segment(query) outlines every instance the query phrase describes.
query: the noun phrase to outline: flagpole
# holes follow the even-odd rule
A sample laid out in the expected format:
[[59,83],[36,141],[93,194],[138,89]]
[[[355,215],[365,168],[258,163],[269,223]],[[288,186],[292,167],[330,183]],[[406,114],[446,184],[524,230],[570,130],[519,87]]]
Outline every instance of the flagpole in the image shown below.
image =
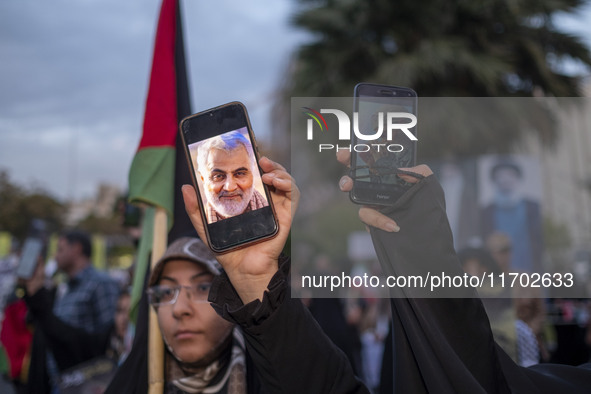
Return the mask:
[[[187,183],[188,176],[182,177],[184,170],[188,175],[188,166],[184,163],[180,164],[184,154],[178,155],[178,129],[179,117],[186,117],[190,112],[190,106],[183,47],[179,0],[162,0],[154,44],[154,52],[145,112],[142,137],[130,169],[129,178],[130,182],[129,193],[129,201],[149,204],[146,214],[145,228],[140,245],[141,262],[138,257],[137,273],[145,273],[150,265],[152,268],[164,253],[169,239],[174,240],[186,230],[178,231],[183,216],[175,214],[182,205],[182,196],[179,196],[180,187],[175,186],[176,181]],[[165,386],[165,348],[158,324],[157,314],[150,308],[146,308],[150,311],[142,319],[141,340],[147,342],[147,352],[148,394],[162,394]],[[134,312],[137,307],[143,287],[144,274],[134,282],[134,290],[132,297]],[[188,229],[193,229],[185,214]],[[148,260],[149,249],[152,257]]]
[[[159,326],[155,310],[150,307],[149,322],[148,353],[148,360],[149,394],[162,394],[164,390],[164,345]],[[154,219],[153,244],[151,263],[151,272],[166,249],[168,228],[167,227],[167,217],[166,210],[160,207],[156,207]]]

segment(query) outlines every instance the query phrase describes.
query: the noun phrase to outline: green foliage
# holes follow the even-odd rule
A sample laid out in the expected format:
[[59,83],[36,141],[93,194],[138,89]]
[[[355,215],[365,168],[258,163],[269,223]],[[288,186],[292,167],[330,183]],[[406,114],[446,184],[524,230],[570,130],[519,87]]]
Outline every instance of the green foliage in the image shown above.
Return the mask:
[[57,200],[42,190],[37,190],[29,191],[13,183],[5,171],[0,171],[0,230],[10,232],[17,240],[22,241],[26,238],[32,219],[42,219],[47,223],[50,231],[59,231],[63,226],[63,219],[65,211],[64,206]]
[[93,214],[91,214],[78,223],[77,227],[89,233],[96,234],[110,235],[115,234],[124,234],[125,230],[122,225],[122,219],[118,216],[114,215],[110,217],[98,217]]
[[395,2],[386,0],[349,0],[337,1],[325,0],[316,2],[300,1],[306,5],[293,20],[295,25],[312,33],[313,40],[298,51],[296,71],[293,76],[293,91],[307,95],[329,96],[350,94],[352,86],[361,81],[378,81],[382,83],[414,87],[423,96],[532,96],[537,87],[550,95],[561,96],[577,96],[579,78],[564,74],[557,63],[564,59],[574,59],[590,66],[591,56],[580,38],[557,30],[553,22],[553,15],[563,12],[575,12],[584,2],[580,0],[550,0],[522,1],[484,0],[400,0]]
[[[575,12],[584,4],[584,0],[366,0],[299,0],[301,10],[293,18],[294,25],[311,33],[311,39],[296,52],[283,97],[350,96],[356,83],[367,82],[412,87],[422,97],[530,97],[539,95],[572,97],[580,95],[581,76],[566,74],[563,61],[570,61],[589,67],[591,63],[591,55],[581,38],[558,30],[554,23],[554,15]],[[477,154],[506,151],[520,141],[525,129],[536,133],[547,144],[552,144],[556,135],[551,120],[543,117],[546,127],[525,127],[492,140],[488,134],[496,134],[490,131],[449,130],[448,141],[454,141],[456,146],[446,146],[444,152],[439,140],[433,138],[435,133],[419,128],[421,159],[453,155]]]

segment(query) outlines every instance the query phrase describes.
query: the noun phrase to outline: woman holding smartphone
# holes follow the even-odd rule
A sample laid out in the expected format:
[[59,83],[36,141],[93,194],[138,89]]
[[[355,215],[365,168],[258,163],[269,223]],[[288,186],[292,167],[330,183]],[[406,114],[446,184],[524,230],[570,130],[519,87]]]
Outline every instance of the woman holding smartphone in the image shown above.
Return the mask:
[[[292,214],[297,206],[299,192],[292,178],[281,165],[263,157],[258,163],[264,172],[262,179],[272,190],[272,200],[279,224],[279,231],[276,237],[216,256],[197,238],[182,238],[171,244],[151,273],[148,294],[151,305],[156,309],[160,329],[166,346],[165,363],[165,393],[230,393],[234,394],[283,393],[316,393],[321,394],[370,393],[354,375],[348,360],[323,333],[300,300],[291,298],[288,285],[289,259],[281,255],[291,226]],[[132,351],[108,388],[107,393],[146,393],[148,386],[146,342],[136,340]],[[187,212],[201,238],[206,239],[195,188],[186,184],[182,190]]]

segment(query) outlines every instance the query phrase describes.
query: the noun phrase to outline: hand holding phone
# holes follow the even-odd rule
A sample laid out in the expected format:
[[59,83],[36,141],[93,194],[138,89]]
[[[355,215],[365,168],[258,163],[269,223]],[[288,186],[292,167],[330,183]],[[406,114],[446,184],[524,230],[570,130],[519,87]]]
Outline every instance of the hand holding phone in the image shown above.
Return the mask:
[[45,266],[40,261],[35,267],[33,271],[32,276],[28,279],[24,281],[24,285],[26,292],[29,296],[33,296],[35,294],[44,286],[45,280]]
[[195,186],[198,191],[198,200],[202,217],[205,224],[205,234],[209,245],[214,252],[222,253],[275,236],[278,230],[278,226],[268,188],[262,181],[255,140],[244,104],[233,102],[187,117],[181,121],[180,132]]
[[411,88],[361,83],[355,87],[354,111],[357,115],[356,127],[358,132],[354,132],[352,144],[356,147],[351,157],[351,176],[354,183],[350,193],[351,200],[359,204],[388,206],[393,204],[409,187],[408,183],[396,174],[396,169],[414,167],[416,160],[416,127],[417,95]]
[[[263,157],[259,162],[263,172],[262,181],[271,188],[272,201],[279,225],[278,234],[274,237],[258,243],[253,243],[217,256],[218,260],[225,270],[243,302],[247,303],[255,299],[262,299],[263,294],[270,280],[277,271],[278,258],[285,245],[291,226],[293,214],[297,208],[299,197],[299,191],[293,179],[281,165]],[[206,223],[201,212],[197,193],[194,187],[190,185],[183,185],[182,192],[186,210],[201,239],[206,239]]]
[[[401,229],[394,220],[378,211],[375,206],[362,206],[359,210],[359,217],[362,222],[368,226],[375,227],[387,232],[397,232]],[[399,174],[402,179],[410,184],[417,183],[421,178],[425,178],[433,174],[432,170],[425,163],[411,168],[406,168],[405,174]],[[342,192],[349,192],[353,189],[354,181],[348,176],[343,176],[339,182],[339,187]],[[337,160],[342,164],[346,166],[350,166],[351,154],[347,150],[342,150],[337,153]],[[417,176],[409,175],[412,173],[417,174]]]
[[299,192],[291,177],[282,166],[266,158],[257,159],[256,144],[244,106],[240,103],[231,103],[190,116],[182,121],[180,129],[186,154],[193,178],[193,187],[185,185],[182,190],[187,212],[200,237],[207,242],[213,251],[219,254],[218,258],[244,302],[261,297],[271,277],[277,272],[277,260],[285,244],[291,225],[292,214],[297,204]]

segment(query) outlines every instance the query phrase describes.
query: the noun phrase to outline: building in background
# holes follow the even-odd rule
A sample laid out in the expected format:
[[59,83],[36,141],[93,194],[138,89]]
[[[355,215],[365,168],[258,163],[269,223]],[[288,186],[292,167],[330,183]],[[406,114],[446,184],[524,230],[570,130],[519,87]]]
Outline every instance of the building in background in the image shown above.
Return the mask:
[[103,184],[99,184],[97,190],[96,194],[94,197],[72,202],[68,206],[65,222],[67,226],[74,226],[82,220],[91,215],[100,218],[107,218],[113,215],[116,203],[122,193],[119,187],[115,185]]

